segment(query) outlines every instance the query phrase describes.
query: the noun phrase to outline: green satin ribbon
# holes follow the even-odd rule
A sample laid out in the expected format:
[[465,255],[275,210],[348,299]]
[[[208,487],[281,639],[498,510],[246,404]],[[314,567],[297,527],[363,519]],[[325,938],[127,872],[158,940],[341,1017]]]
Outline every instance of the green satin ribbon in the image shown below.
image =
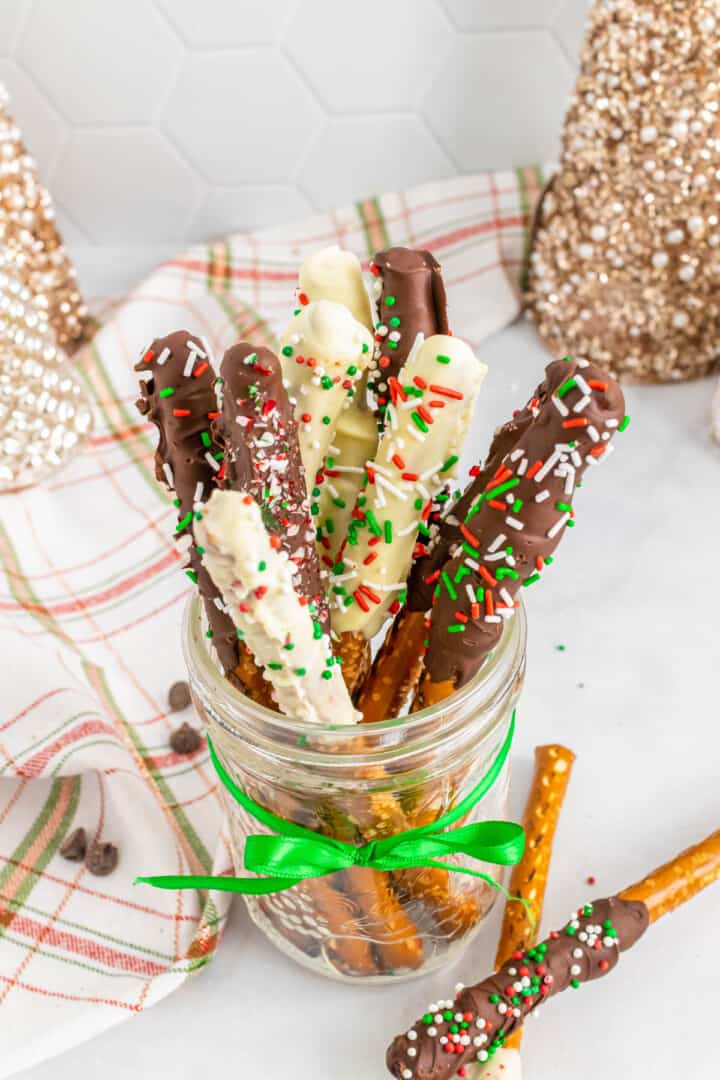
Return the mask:
[[490,874],[441,861],[444,855],[460,854],[476,860],[501,866],[511,866],[519,863],[524,851],[525,833],[519,824],[503,821],[486,821],[446,830],[475,806],[494,785],[508,757],[515,730],[514,711],[508,733],[490,769],[466,797],[450,811],[430,824],[357,846],[315,832],[275,815],[251,799],[227,774],[208,736],[210,757],[222,783],[238,804],[249,814],[270,829],[276,835],[252,835],[247,838],[244,854],[244,868],[260,877],[240,878],[198,875],[139,877],[134,881],[165,889],[209,889],[252,895],[276,893],[293,887],[305,879],[316,878],[354,867],[362,867],[385,872],[411,868],[432,867],[479,878],[508,896],[506,891]]

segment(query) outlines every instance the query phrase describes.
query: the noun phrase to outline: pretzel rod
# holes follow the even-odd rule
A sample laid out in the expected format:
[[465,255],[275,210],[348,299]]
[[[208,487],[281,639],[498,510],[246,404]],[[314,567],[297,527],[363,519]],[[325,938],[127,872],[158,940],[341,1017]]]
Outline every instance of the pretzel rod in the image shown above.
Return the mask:
[[375,346],[368,385],[375,393],[381,417],[389,400],[389,380],[397,376],[409,357],[418,334],[424,337],[449,334],[446,295],[440,265],[430,252],[399,247],[395,247],[376,253],[370,265],[373,276],[372,293],[377,305],[378,320],[375,329]]
[[155,474],[159,483],[175,493],[178,519],[176,538],[186,545],[187,573],[200,591],[215,651],[227,677],[240,681],[243,689],[252,670],[244,656],[238,656],[237,636],[232,621],[218,605],[219,593],[202,563],[194,537],[194,506],[206,501],[214,487],[220,464],[212,451],[211,424],[218,414],[215,392],[215,374],[210,363],[209,348],[198,338],[182,330],[152,341],[133,370],[139,373],[141,397],[136,404],[138,411],[152,421],[160,433],[155,456]]
[[426,537],[419,536],[415,555],[407,585],[406,603],[399,613],[376,657],[357,704],[366,723],[400,714],[413,699],[422,673],[426,634],[425,615],[430,608],[437,580],[445,563],[463,541],[461,526],[465,517],[480,497],[506,454],[513,448],[536,414],[542,397],[542,383],[526,406],[495,432],[485,464],[482,468],[478,465],[470,470],[470,481],[457,502],[448,504],[443,517],[431,521]]
[[346,307],[357,322],[366,327],[371,334],[375,330],[370,298],[364,282],[360,263],[354,253],[333,245],[307,256],[300,267],[297,300],[301,307],[319,300],[331,300]]
[[404,589],[419,525],[432,506],[432,500],[455,470],[477,394],[487,370],[465,343],[454,337],[433,336],[418,344],[403,369],[400,381],[393,382],[393,400],[386,410],[384,428],[374,462],[367,469],[367,485],[357,503],[353,524],[341,553],[335,577],[335,607],[332,613],[333,626],[340,632],[355,631],[371,639],[381,627],[391,605]]
[[203,549],[202,561],[218,590],[240,637],[249,645],[258,663],[264,667],[280,709],[296,720],[327,725],[353,724],[356,720],[356,715],[330,647],[329,637],[295,591],[286,555],[281,552],[278,538],[270,535],[263,523],[260,509],[252,497],[237,491],[215,490],[195,525],[196,536]]
[[329,617],[316,548],[301,454],[292,407],[283,383],[282,370],[277,357],[267,348],[255,348],[249,343],[239,343],[225,352],[218,382],[218,401],[221,411],[221,423],[215,432],[218,443],[224,451],[223,467],[218,475],[223,488],[247,491],[263,509],[264,520],[269,531],[279,539],[279,549],[285,553],[297,593],[308,601],[309,609],[327,632],[329,628]]
[[[526,835],[525,851],[522,860],[513,867],[509,887],[510,896],[525,899],[527,908],[511,900],[507,900],[496,956],[496,966],[500,967],[516,953],[522,953],[535,944],[541,920],[554,837],[575,758],[574,752],[561,745],[538,746],[535,751],[535,771],[522,822]],[[519,1050],[522,1037],[522,1028],[518,1028],[506,1041],[487,1075],[483,1074],[482,1080],[501,1075],[507,1080],[511,1068],[519,1072],[519,1062],[507,1061],[509,1053]],[[504,1072],[497,1073],[501,1065]]]
[[333,651],[340,660],[342,665],[342,674],[351,697],[354,698],[357,692],[364,682],[370,669],[371,661],[371,644],[363,635],[346,632],[337,636],[333,643]]
[[336,565],[342,546],[346,539],[358,496],[366,480],[366,465],[374,459],[378,444],[377,421],[372,413],[357,406],[353,403],[339,417],[321,476],[316,520],[317,538],[323,564],[330,571]]
[[331,300],[320,300],[302,307],[292,319],[282,338],[283,375],[288,392],[294,404],[300,446],[306,473],[308,491],[313,492],[341,413],[355,395],[355,388],[370,360],[372,339],[365,327],[354,319],[346,307]]
[[508,453],[462,523],[463,542],[458,552],[447,561],[437,579],[421,693],[424,704],[436,704],[470,680],[501,637],[504,620],[513,616],[520,587],[539,581],[567,527],[574,525],[573,494],[588,467],[607,457],[611,436],[626,425],[623,395],[617,383],[592,363],[569,359],[551,363],[546,369],[547,397],[512,451]]
[[585,983],[604,976],[617,965],[620,955],[638,941],[651,923],[720,878],[720,830],[618,895],[583,905],[560,931],[556,931],[532,949],[515,953],[509,963],[481,982],[469,987],[459,987],[454,999],[433,1003],[424,1017],[391,1043],[386,1058],[389,1073],[403,1080],[443,1080],[466,1075],[466,1067],[478,1062],[484,1065],[521,1025],[527,1016],[551,997],[570,987],[577,989]]

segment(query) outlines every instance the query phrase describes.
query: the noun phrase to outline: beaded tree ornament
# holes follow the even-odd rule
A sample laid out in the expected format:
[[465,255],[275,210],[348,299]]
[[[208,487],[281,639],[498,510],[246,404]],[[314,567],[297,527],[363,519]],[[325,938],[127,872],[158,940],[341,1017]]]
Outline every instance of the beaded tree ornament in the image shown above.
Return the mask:
[[9,246],[21,252],[24,258],[19,267],[19,277],[32,293],[45,300],[49,320],[59,345],[70,352],[80,344],[88,329],[88,314],[78,287],[75,269],[63,244],[55,222],[55,214],[49,193],[39,182],[35,160],[27,153],[20,131],[8,111],[8,94],[0,83],[0,247]]
[[551,351],[587,357],[622,376],[638,381],[671,381],[704,375],[715,367],[720,357],[720,147],[718,115],[720,108],[720,6],[716,0],[596,0],[581,55],[581,68],[564,125],[560,170],[547,189],[538,211],[529,277],[529,307],[536,326]]
[[16,490],[37,482],[63,464],[79,446],[91,427],[92,414],[84,393],[65,354],[58,346],[48,320],[47,298],[33,294],[27,283],[27,270],[22,255],[12,249],[0,247],[0,491]]

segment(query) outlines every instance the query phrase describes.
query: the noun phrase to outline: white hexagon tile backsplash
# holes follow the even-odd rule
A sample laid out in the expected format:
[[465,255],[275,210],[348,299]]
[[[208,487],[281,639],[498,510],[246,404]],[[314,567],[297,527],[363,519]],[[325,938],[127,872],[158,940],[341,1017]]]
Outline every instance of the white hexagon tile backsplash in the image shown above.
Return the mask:
[[380,192],[458,173],[549,160],[557,153],[560,125],[574,75],[589,0],[368,0],[363,4],[333,0],[0,0],[0,79],[11,92],[13,110],[57,204],[60,222],[89,295],[117,293],[139,279],[154,263],[191,242],[234,231],[290,221],[310,212]]

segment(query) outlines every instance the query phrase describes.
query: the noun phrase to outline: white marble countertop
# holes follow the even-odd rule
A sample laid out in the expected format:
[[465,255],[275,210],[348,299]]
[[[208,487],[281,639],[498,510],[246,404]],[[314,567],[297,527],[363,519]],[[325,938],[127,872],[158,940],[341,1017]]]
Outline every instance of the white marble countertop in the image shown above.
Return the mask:
[[[707,435],[712,380],[679,386],[631,388],[626,392],[632,423],[609,463],[590,477],[577,499],[578,527],[566,536],[551,574],[527,599],[530,628],[528,670],[514,758],[513,810],[521,813],[535,744],[560,740],[576,750],[578,759],[555,848],[544,926],[559,925],[581,901],[617,890],[720,825],[718,690],[720,576],[711,569],[720,536],[720,450]],[[237,901],[217,958],[207,970],[149,1011],[62,1056],[24,1073],[26,1080],[117,1080],[129,1077],[235,1077],[262,1080],[383,1080],[385,1044],[434,997],[448,995],[457,979],[472,982],[492,969],[498,918],[454,970],[389,989],[345,987],[310,974],[292,964],[262,939]],[[718,1076],[710,1011],[720,1006],[720,986],[713,974],[720,962],[720,884],[654,927],[610,977],[551,1003],[527,1033],[523,1050],[526,1080],[684,1079]],[[491,428],[517,406],[537,381],[547,357],[526,326],[516,327],[488,342],[480,352],[490,365],[471,450],[481,454]]]

